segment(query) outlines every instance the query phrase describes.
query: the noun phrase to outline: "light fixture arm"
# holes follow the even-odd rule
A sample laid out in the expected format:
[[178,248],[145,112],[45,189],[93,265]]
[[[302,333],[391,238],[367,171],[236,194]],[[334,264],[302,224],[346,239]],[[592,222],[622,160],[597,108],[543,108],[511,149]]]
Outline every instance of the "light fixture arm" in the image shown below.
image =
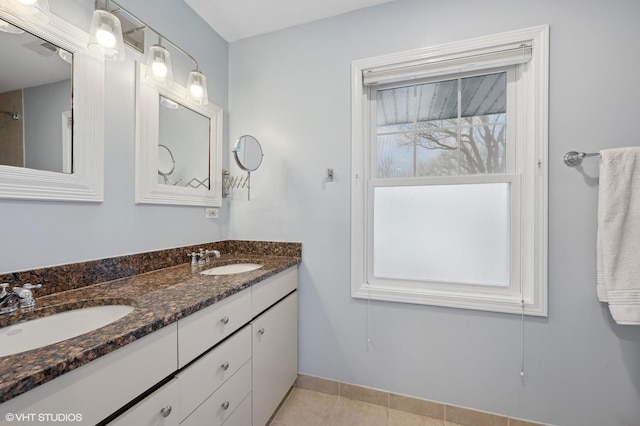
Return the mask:
[[[140,23],[142,26],[130,31],[137,31],[145,28],[155,33],[158,37],[166,42],[182,53],[193,61],[195,65],[197,71],[199,68],[198,63],[194,57],[176,44],[170,40],[157,30],[141,20],[136,16],[121,5],[115,1],[111,0],[105,0],[105,6],[107,10],[114,14],[123,12]],[[110,2],[117,6],[117,8],[112,10],[109,9]],[[96,0],[97,5],[101,0]]]

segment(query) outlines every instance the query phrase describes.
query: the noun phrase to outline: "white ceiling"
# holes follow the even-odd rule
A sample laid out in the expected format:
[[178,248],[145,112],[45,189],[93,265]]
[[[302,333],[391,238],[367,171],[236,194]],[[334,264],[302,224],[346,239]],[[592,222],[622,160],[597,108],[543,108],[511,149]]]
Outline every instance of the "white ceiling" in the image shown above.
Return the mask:
[[393,0],[184,0],[188,5],[199,15],[219,34],[226,40],[230,42],[329,17],[387,2]]

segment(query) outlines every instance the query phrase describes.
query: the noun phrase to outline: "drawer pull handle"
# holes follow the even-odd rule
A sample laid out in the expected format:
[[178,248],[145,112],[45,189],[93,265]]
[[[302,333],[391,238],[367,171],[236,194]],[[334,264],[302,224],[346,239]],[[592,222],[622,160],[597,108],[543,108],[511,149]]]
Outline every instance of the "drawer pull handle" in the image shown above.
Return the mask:
[[226,316],[222,318],[221,321],[222,323],[226,325],[226,323],[227,325],[229,321],[229,317],[227,316]]
[[163,407],[160,411],[162,417],[168,417],[171,413],[172,409],[171,405],[167,405],[169,406]]
[[266,329],[262,328],[258,330],[258,334],[260,335],[264,335],[265,334],[265,330]]
[[224,410],[227,410],[228,409],[230,404],[229,401],[226,401],[222,403],[221,406]]
[[221,366],[221,367],[224,371],[228,370],[229,366],[229,362],[224,362]]

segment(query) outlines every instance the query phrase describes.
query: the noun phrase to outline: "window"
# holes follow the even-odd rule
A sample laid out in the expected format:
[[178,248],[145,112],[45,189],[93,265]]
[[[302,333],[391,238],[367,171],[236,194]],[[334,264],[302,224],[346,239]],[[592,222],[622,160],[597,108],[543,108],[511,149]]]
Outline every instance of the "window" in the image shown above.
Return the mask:
[[548,27],[545,26],[353,62],[352,147],[353,190],[352,195],[352,295],[356,297],[545,316],[547,312],[547,195]]

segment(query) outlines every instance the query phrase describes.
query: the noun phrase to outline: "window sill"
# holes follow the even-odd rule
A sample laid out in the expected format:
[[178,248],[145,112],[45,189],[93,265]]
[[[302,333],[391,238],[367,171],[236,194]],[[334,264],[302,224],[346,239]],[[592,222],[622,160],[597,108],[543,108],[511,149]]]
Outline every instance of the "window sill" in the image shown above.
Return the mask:
[[428,289],[419,290],[406,288],[375,286],[369,286],[364,284],[358,288],[352,289],[352,297],[356,298],[437,306],[485,311],[515,314],[522,314],[530,316],[540,316],[544,317],[548,315],[546,307],[546,294],[529,297],[525,297],[524,312],[523,312],[521,295],[513,296],[500,296],[483,294],[479,292],[469,293],[456,291],[452,292],[435,291]]

